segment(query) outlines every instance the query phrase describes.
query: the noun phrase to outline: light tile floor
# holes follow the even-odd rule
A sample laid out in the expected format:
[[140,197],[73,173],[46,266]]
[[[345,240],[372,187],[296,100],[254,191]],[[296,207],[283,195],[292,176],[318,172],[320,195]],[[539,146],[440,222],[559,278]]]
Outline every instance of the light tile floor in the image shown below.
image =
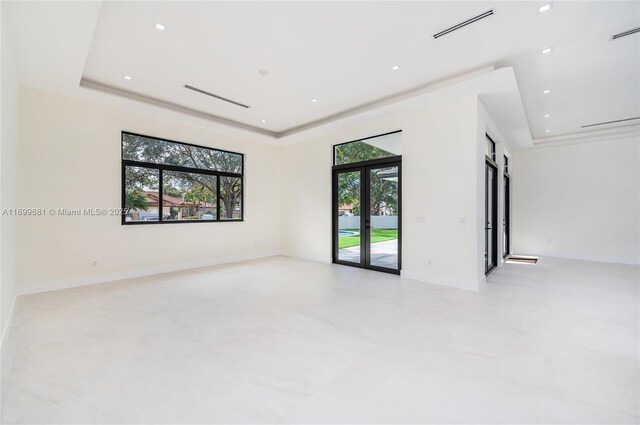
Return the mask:
[[403,279],[395,275],[279,257],[21,297],[12,326],[3,349],[2,423],[537,423],[639,423],[639,267],[544,258],[537,266],[510,264],[491,273],[486,288],[479,294]]

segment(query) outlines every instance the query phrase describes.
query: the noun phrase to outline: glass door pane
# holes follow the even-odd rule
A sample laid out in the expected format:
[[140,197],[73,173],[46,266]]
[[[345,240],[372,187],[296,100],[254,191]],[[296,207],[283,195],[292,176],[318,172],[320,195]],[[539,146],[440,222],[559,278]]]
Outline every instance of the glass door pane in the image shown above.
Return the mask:
[[361,171],[352,171],[338,172],[337,175],[336,195],[337,199],[335,205],[337,205],[337,224],[336,228],[337,234],[333,236],[338,245],[336,259],[339,261],[360,264],[362,263],[361,199],[362,183]]
[[368,177],[368,209],[369,215],[366,220],[368,251],[368,265],[378,267],[397,270],[399,265],[398,217],[399,209],[399,166],[388,166],[379,168],[369,168]]

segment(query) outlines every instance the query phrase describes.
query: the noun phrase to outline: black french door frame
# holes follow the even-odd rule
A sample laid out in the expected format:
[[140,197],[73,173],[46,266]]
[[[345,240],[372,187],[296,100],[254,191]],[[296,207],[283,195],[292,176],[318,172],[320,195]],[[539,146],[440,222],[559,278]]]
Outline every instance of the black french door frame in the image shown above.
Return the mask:
[[[497,204],[498,196],[498,176],[497,172],[498,168],[496,163],[488,157],[485,157],[485,275],[489,274],[497,265],[498,241],[497,212],[498,202]],[[489,199],[489,180],[488,176],[491,171],[494,175],[491,183],[491,199]],[[493,261],[489,264],[489,237],[491,240],[491,257]],[[491,205],[491,223],[487,221],[489,214],[489,205]]]
[[[400,275],[402,252],[402,179],[401,155],[391,157],[348,164],[332,166],[332,259],[333,263]],[[398,268],[394,269],[371,265],[370,238],[370,197],[369,193],[370,179],[370,170],[373,169],[398,166]],[[338,260],[339,243],[338,196],[338,174],[346,172],[360,172],[360,232],[365,236],[360,238],[360,263]]]
[[505,258],[509,255],[510,251],[510,206],[511,208],[510,201],[511,203],[510,194],[510,176],[508,173],[504,173],[503,177],[504,179],[504,190],[503,227],[504,237],[505,239],[503,243],[503,258]]

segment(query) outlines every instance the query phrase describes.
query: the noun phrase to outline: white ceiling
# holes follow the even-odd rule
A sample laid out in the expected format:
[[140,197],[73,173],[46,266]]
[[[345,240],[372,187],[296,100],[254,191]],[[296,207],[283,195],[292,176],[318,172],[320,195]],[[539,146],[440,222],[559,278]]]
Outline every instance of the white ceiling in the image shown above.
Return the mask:
[[[23,84],[76,95],[81,77],[113,90],[148,97],[276,133],[294,130],[341,114],[445,78],[488,66],[514,68],[532,137],[537,139],[584,131],[581,125],[640,116],[640,33],[611,42],[611,35],[640,25],[640,2],[555,2],[551,10],[540,15],[538,8],[547,2],[124,2],[22,3],[9,5],[10,25]],[[496,14],[437,40],[431,35],[492,8]],[[248,110],[184,89],[186,83],[251,106]],[[165,32],[154,28],[156,21],[166,25]],[[541,49],[552,46],[552,53],[542,56]],[[269,71],[267,77],[259,74],[260,68]],[[552,89],[552,93],[543,96],[543,89]],[[401,69],[393,72],[392,65],[401,65]],[[124,74],[132,76],[131,82],[123,79]]]

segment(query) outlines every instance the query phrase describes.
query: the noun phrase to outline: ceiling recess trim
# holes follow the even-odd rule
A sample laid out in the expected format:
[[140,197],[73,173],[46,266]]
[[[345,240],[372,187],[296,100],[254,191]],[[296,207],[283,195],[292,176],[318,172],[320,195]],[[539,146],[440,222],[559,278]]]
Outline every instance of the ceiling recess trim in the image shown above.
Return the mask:
[[612,36],[612,40],[616,40],[616,39],[620,38],[640,32],[640,27],[638,27],[631,29],[614,35]]
[[591,142],[595,142],[605,140],[613,140],[627,138],[635,138],[640,137],[640,123],[635,123],[609,128],[593,130],[548,137],[535,139],[533,141],[534,146],[553,146],[578,143]]
[[202,89],[197,88],[187,84],[186,83],[183,87],[190,90],[224,101],[244,108],[250,108],[250,106],[241,103],[209,92]]
[[298,133],[348,117],[352,116],[387,105],[405,100],[410,98],[446,87],[451,85],[489,73],[495,70],[495,66],[486,66],[427,83],[417,87],[382,98],[377,99],[371,102],[338,112],[320,119],[285,130],[279,134],[279,137],[286,137]]
[[443,36],[460,29],[471,24],[480,20],[488,17],[494,14],[494,10],[491,9],[487,11],[467,20],[444,30],[433,35],[434,39],[437,39]]
[[495,66],[486,66],[466,72],[435,81],[361,105],[300,125],[278,132],[265,129],[184,106],[160,99],[120,88],[82,77],[79,86],[88,89],[113,95],[192,116],[202,119],[271,137],[275,139],[279,139],[355,115],[433,91],[482,75],[495,71]]
[[121,97],[159,107],[182,113],[221,124],[230,126],[260,134],[276,138],[278,137],[278,133],[268,130],[211,114],[187,107],[163,100],[141,94],[126,90],[88,79],[83,77],[80,81],[80,87],[89,89]]
[[639,120],[640,118],[640,117],[631,117],[633,118],[629,118],[623,119],[610,121],[585,125],[581,126],[581,128],[587,128],[591,127],[604,125],[617,123],[635,120]]

